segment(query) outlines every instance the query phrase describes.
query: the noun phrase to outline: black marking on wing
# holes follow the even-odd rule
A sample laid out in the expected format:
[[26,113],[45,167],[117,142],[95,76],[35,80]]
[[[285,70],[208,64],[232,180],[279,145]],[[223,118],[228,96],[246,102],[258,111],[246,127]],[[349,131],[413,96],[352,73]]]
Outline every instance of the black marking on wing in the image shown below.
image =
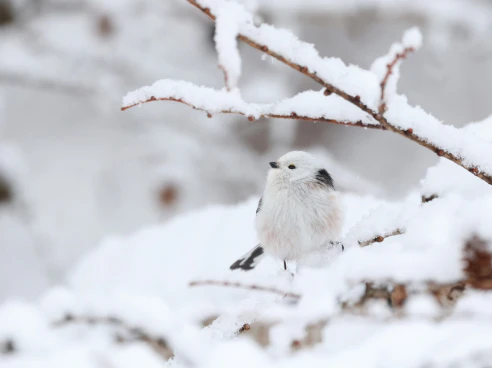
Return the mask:
[[257,258],[261,256],[264,252],[264,251],[261,245],[259,245],[256,247],[251,251],[246,254],[241,258],[232,264],[230,267],[231,270],[240,269],[245,270],[243,271],[248,271],[252,269],[256,266],[255,261]]
[[317,173],[315,178],[321,185],[325,185],[333,189],[334,190],[335,189],[333,180],[329,173],[324,169],[320,169]]
[[257,213],[261,210],[262,202],[262,196],[259,201],[258,206],[256,210],[256,214],[259,214]]

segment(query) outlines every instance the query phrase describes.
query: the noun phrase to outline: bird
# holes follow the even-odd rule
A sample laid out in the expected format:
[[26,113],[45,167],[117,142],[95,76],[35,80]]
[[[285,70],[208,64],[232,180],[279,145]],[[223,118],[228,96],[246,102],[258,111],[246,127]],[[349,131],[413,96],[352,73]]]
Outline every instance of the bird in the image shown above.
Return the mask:
[[231,270],[251,271],[267,254],[283,262],[283,268],[287,271],[287,261],[298,261],[309,254],[328,247],[337,247],[344,251],[344,245],[336,240],[340,237],[342,225],[342,213],[333,179],[321,162],[309,153],[302,151],[292,151],[280,157],[277,161],[271,162],[264,191],[259,201],[256,212],[255,225],[259,244],[240,258],[230,266]]

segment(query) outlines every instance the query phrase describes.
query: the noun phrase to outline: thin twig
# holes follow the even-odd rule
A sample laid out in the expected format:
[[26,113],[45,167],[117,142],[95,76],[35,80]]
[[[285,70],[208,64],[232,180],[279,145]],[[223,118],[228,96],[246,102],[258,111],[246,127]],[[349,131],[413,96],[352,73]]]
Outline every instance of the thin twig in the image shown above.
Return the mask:
[[224,77],[224,83],[226,87],[227,91],[231,91],[230,80],[229,75],[226,68],[224,66],[220,65],[217,67],[222,70]]
[[214,280],[205,280],[201,281],[193,281],[189,283],[189,287],[200,286],[205,286],[212,285],[217,286],[238,288],[243,289],[263,291],[280,295],[293,298],[294,299],[300,299],[301,295],[295,293],[282,291],[272,287],[268,287],[256,285],[248,285],[242,284],[238,282],[220,281]]
[[439,197],[438,196],[437,194],[433,194],[429,196],[422,195],[421,198],[422,205],[423,204],[427,203],[429,202]]
[[373,238],[369,240],[363,241],[358,241],[359,245],[363,247],[367,246],[376,242],[383,242],[386,238],[394,236],[403,234],[405,230],[400,229],[396,229],[390,233],[384,235],[380,235]]
[[[299,115],[293,111],[290,115],[268,114],[262,114],[259,118],[289,119],[316,122],[321,122],[340,125],[364,127],[374,129],[384,130],[385,128],[380,125],[371,125],[365,124],[360,120],[355,122],[347,121],[343,121],[321,117],[315,118]],[[121,108],[122,111],[126,110],[135,106],[154,101],[172,101],[182,103],[196,110],[205,111],[209,117],[212,117],[212,113],[202,108],[194,106],[193,104],[182,99],[170,97],[162,98],[157,98],[152,96],[152,97],[145,101],[126,106]],[[249,121],[254,121],[255,118],[241,111],[229,110],[221,110],[219,114],[234,114],[247,116]]]
[[413,47],[406,47],[401,53],[397,53],[394,58],[387,66],[387,71],[381,83],[380,82],[381,89],[379,113],[383,115],[386,110],[385,95],[385,91],[386,85],[390,77],[393,73],[393,70],[397,63],[407,57],[409,53],[416,51]]
[[[307,67],[294,63],[284,56],[269,49],[267,45],[262,45],[242,34],[238,34],[238,39],[278,60],[305,75],[326,88],[328,92],[334,93],[338,95],[356,106],[363,111],[369,114],[384,127],[389,130],[415,142],[428,149],[434,152],[440,157],[444,157],[464,168],[487,183],[492,185],[492,175],[484,172],[480,172],[477,167],[465,163],[462,158],[444,150],[414,134],[412,129],[405,130],[397,127],[387,121],[385,117],[378,112],[371,109],[361,101],[359,96],[353,96],[320,78],[316,73],[311,73]],[[202,6],[195,0],[186,0],[191,4],[196,7],[207,15],[214,21],[216,17],[211,13],[210,9]]]

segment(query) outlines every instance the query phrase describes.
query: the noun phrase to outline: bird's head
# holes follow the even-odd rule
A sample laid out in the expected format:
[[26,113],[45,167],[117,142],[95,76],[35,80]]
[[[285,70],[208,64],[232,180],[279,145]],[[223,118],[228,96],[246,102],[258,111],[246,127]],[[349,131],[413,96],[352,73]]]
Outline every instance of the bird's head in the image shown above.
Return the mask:
[[268,179],[268,184],[273,185],[284,185],[298,183],[307,183],[312,182],[321,186],[325,185],[333,189],[333,182],[331,177],[320,162],[315,157],[308,153],[303,151],[292,151],[284,155],[274,162],[270,162],[271,169],[269,170]]

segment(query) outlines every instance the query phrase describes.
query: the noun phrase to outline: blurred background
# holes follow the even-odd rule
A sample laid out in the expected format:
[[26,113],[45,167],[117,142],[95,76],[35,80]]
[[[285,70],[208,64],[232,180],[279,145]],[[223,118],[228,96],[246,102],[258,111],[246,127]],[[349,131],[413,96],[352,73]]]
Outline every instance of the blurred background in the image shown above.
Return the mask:
[[[215,24],[184,0],[0,0],[0,302],[8,297],[35,298],[50,285],[61,283],[70,267],[105,236],[127,234],[146,225],[163,222],[178,214],[215,203],[234,203],[261,194],[268,162],[293,148],[311,150],[326,159],[341,190],[364,192],[396,200],[417,187],[428,166],[437,161],[433,153],[390,133],[323,124],[278,120],[249,122],[244,117],[216,116],[209,120],[206,115],[179,104],[160,102],[120,112],[121,97],[127,92],[162,78],[174,78],[219,88],[223,85],[222,74],[217,67],[213,37]],[[374,59],[386,53],[392,43],[399,40],[404,30],[417,24],[424,34],[424,48],[404,62],[398,91],[446,123],[458,126],[484,119],[492,110],[489,87],[492,83],[492,1],[466,0],[243,0],[244,5],[258,14],[258,20],[294,30],[304,40],[315,43],[320,53],[368,68]],[[243,75],[240,84],[245,100],[253,102],[274,102],[306,89],[320,89],[307,79],[245,45],[239,45],[243,56]]]

